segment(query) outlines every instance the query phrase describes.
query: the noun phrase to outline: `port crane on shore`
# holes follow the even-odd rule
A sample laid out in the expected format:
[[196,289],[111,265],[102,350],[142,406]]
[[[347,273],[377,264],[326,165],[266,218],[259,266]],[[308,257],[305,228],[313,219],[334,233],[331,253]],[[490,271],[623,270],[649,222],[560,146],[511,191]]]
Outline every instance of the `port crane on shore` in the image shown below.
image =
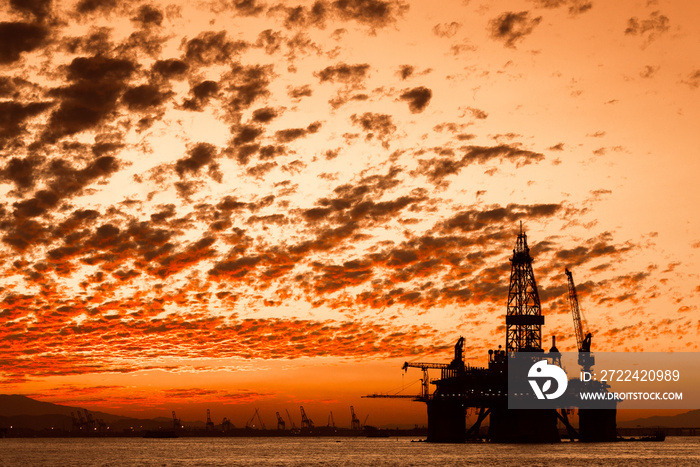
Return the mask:
[[223,432],[227,432],[234,428],[234,427],[230,420],[226,417],[224,417],[222,423],[222,430]]
[[353,406],[350,406],[351,416],[351,429],[354,430],[361,430],[361,423],[358,417],[357,417]]
[[285,430],[285,425],[286,425],[284,420],[281,416],[279,412],[276,412],[277,422],[277,430]]
[[307,416],[303,407],[304,406],[300,406],[301,418],[302,418],[301,423],[301,429],[306,428],[311,429],[315,426],[314,425],[313,421],[309,418]]
[[214,428],[214,424],[211,418],[211,416],[210,409],[207,409],[207,414],[206,429],[207,431],[215,429]]
[[246,428],[255,428],[255,426],[253,423],[256,417],[260,425],[260,427],[264,430],[266,430],[266,427],[259,414],[259,410],[256,408],[254,413],[253,415],[246,425]]
[[293,430],[297,429],[296,428],[294,421],[293,421],[291,416],[288,410],[289,409],[285,409],[286,412],[289,420],[291,424],[291,429]]

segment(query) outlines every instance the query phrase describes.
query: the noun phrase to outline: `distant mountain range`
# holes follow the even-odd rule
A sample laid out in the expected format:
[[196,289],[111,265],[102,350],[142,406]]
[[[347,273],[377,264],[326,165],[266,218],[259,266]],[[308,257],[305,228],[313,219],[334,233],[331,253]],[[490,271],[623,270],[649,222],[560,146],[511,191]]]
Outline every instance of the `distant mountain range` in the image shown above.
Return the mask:
[[[73,425],[72,412],[77,416],[78,410],[85,417],[85,409],[38,401],[23,395],[0,395],[0,428],[7,428],[11,426],[16,429],[47,430],[55,429],[69,431]],[[111,431],[118,432],[131,429],[140,430],[156,430],[162,428],[172,429],[172,419],[161,417],[154,419],[139,419],[127,417],[96,411],[88,411],[94,419],[101,419],[109,426]],[[187,426],[200,427],[204,426],[204,422],[187,422]]]
[[676,428],[683,427],[700,427],[700,410],[693,410],[691,411],[671,416],[654,416],[626,421],[622,422],[618,422],[618,426],[623,427],[635,427],[639,426],[644,427],[672,427]]
[[[22,395],[0,395],[0,429],[12,426],[16,429],[41,430],[48,430],[52,429],[70,431],[73,425],[71,412],[77,415],[78,410],[85,416],[85,409],[39,401]],[[172,419],[161,417],[153,419],[139,419],[127,417],[96,411],[89,411],[93,418],[103,420],[110,428],[111,432],[121,432],[125,430],[134,430],[138,431],[149,430],[168,429],[172,428]],[[626,421],[618,421],[618,427],[700,427],[700,410],[694,410],[673,416],[654,416]],[[204,422],[185,422],[182,424],[195,428],[201,428],[205,426]]]

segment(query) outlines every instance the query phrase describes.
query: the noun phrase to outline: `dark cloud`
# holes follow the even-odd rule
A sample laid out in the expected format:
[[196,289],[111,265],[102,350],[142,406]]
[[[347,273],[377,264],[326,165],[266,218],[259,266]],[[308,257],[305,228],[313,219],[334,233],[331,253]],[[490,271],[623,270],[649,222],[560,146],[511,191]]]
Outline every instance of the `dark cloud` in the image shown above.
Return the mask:
[[249,107],[258,99],[269,95],[268,87],[273,77],[273,67],[270,65],[262,65],[246,66],[238,64],[234,64],[231,68],[231,73],[224,77],[221,84],[228,98],[228,110],[232,113],[231,120],[238,120],[238,112]]
[[107,13],[114,9],[117,5],[117,0],[82,0],[76,5],[76,9],[80,14],[93,13],[99,11]]
[[508,145],[503,144],[489,147],[477,146],[468,146],[464,148],[464,154],[461,158],[451,157],[438,157],[426,160],[419,160],[419,167],[416,173],[424,175],[433,183],[438,184],[443,183],[445,177],[458,173],[464,167],[476,163],[482,164],[492,160],[507,160],[515,163],[517,168],[518,167],[545,159],[543,154],[521,149],[516,144]]
[[367,112],[361,115],[353,114],[351,118],[352,123],[361,127],[366,133],[366,140],[370,140],[375,137],[381,141],[386,148],[388,145],[388,141],[393,134],[397,129],[392,120],[391,116],[387,114],[380,114]]
[[234,136],[232,141],[234,145],[239,145],[237,146],[248,144],[255,141],[256,139],[264,133],[264,129],[258,126],[254,125],[241,125],[235,129]]
[[80,57],[73,60],[67,68],[67,77],[71,84],[63,87],[52,89],[49,94],[62,100],[59,107],[51,115],[44,136],[52,142],[63,136],[69,135],[92,128],[98,125],[108,116],[116,110],[119,97],[126,87],[126,81],[137,70],[137,65],[129,60],[109,58],[100,55],[92,57]]
[[259,156],[260,160],[266,160],[273,159],[286,154],[286,146],[282,145],[268,145],[260,147],[259,152]]
[[280,50],[283,42],[282,34],[279,32],[275,32],[270,29],[263,31],[259,34],[255,44],[256,47],[264,48],[267,54],[271,55]]
[[273,108],[269,107],[259,109],[255,110],[252,117],[253,121],[260,123],[268,123],[279,115],[278,111]]
[[415,70],[414,66],[408,65],[402,65],[397,72],[397,75],[403,80],[405,80],[414,74]]
[[212,97],[216,96],[219,90],[219,85],[215,81],[207,80],[199,83],[193,86],[190,91],[192,97],[183,101],[183,108],[187,110],[198,111],[202,111]]
[[650,15],[648,19],[641,20],[637,17],[633,17],[628,20],[627,27],[624,31],[626,35],[641,36],[645,37],[646,41],[650,42],[657,38],[660,35],[668,31],[670,22],[669,18],[658,11],[654,11]]
[[485,119],[488,117],[488,113],[480,109],[471,107],[466,107],[465,110],[471,114],[474,118],[479,119]]
[[483,230],[495,225],[506,224],[514,225],[519,221],[530,219],[544,218],[551,217],[563,209],[562,204],[544,204],[526,205],[510,204],[505,207],[498,206],[487,210],[469,210],[458,213],[451,218],[443,222],[440,226],[441,230],[445,232],[451,232],[457,230],[463,232],[471,232]]
[[24,190],[34,187],[39,169],[44,162],[43,158],[36,156],[29,156],[24,158],[16,157],[11,158],[7,163],[0,171],[0,180],[8,182],[14,183],[17,189]]
[[28,13],[34,16],[38,20],[40,21],[50,14],[51,10],[51,0],[10,0],[10,6],[16,10],[24,13]]
[[0,22],[0,64],[9,64],[19,60],[22,53],[32,51],[44,45],[49,35],[49,30],[45,25],[19,22]]
[[433,33],[439,37],[451,38],[457,33],[461,26],[461,24],[454,21],[450,23],[444,23],[438,24],[433,27]]
[[339,64],[327,67],[315,74],[319,79],[320,82],[338,82],[350,85],[359,85],[367,76],[370,66],[366,64],[349,65],[344,63],[339,63]]
[[303,97],[308,97],[312,95],[312,88],[308,85],[297,87],[289,87],[288,92],[289,97],[295,100],[299,100]]
[[332,10],[343,20],[354,20],[360,23],[373,27],[384,27],[391,23],[396,22],[403,14],[408,9],[407,5],[400,1],[364,0],[337,0],[331,3]]
[[54,104],[47,102],[36,102],[23,104],[15,101],[0,102],[0,149],[2,149],[8,139],[18,136],[26,131],[26,121],[35,116],[39,115],[48,109]]
[[324,28],[328,12],[327,4],[323,1],[317,1],[309,8],[304,6],[288,7],[279,5],[270,11],[281,11],[284,16],[284,24],[287,29],[302,28],[313,26],[320,28]]
[[686,79],[682,80],[683,83],[686,84],[692,88],[696,89],[696,88],[700,87],[700,69],[699,69],[690,73]]
[[429,89],[421,86],[412,89],[406,90],[400,95],[400,99],[408,102],[411,113],[420,113],[426,108],[429,103],[432,96],[432,91]]
[[30,82],[20,77],[16,77],[0,76],[0,97],[7,98],[18,98],[22,89],[33,86]]
[[163,13],[158,9],[153,6],[149,5],[142,5],[137,12],[136,16],[132,17],[131,20],[142,25],[144,27],[148,27],[151,25],[161,26],[164,17]]
[[295,128],[276,131],[275,136],[277,141],[283,143],[287,143],[295,140],[305,136],[311,133],[315,133],[319,130],[321,126],[321,122],[314,122],[306,128]]
[[576,15],[587,11],[591,9],[593,5],[591,1],[587,0],[534,0],[537,6],[545,8],[558,8],[564,6],[568,6],[569,13],[572,15]]
[[647,79],[647,78],[651,78],[658,72],[659,68],[658,66],[652,66],[649,65],[645,66],[643,71],[640,72],[640,77]]
[[257,16],[265,10],[265,4],[257,1],[258,0],[234,0],[231,5],[236,13],[243,16]]
[[549,150],[556,151],[562,151],[564,148],[564,143],[561,142],[557,144],[548,148]]
[[214,64],[225,64],[230,63],[233,57],[248,48],[248,44],[242,40],[234,41],[228,40],[226,31],[221,31],[217,33],[212,31],[201,32],[196,38],[190,40],[185,43],[185,59],[191,64],[203,66],[208,66]]
[[632,250],[635,246],[630,244],[618,246],[611,243],[611,237],[609,233],[604,233],[596,238],[590,239],[583,244],[570,249],[561,249],[555,252],[554,259],[556,263],[555,267],[572,269],[585,263],[602,258],[610,259]]
[[[28,187],[40,179],[46,184],[46,188],[38,191],[31,198],[13,203],[15,218],[21,221],[14,227],[22,229],[27,219],[42,216],[59,207],[62,200],[82,193],[84,188],[99,178],[107,177],[118,170],[120,166],[117,160],[111,156],[104,156],[96,159],[81,169],[74,168],[67,160],[55,159],[37,171],[39,165],[38,161],[30,159],[8,164],[4,171],[4,177],[11,177],[15,183],[22,187]],[[25,238],[19,242],[13,242],[6,240],[16,248],[23,250],[33,242],[26,239],[26,235],[31,232],[22,232],[21,236]],[[32,181],[26,173],[28,169],[32,170],[34,179]],[[8,237],[13,237],[12,231]],[[17,238],[16,231],[13,238]]]
[[123,96],[123,100],[130,110],[142,111],[154,107],[159,107],[174,94],[170,91],[161,91],[157,85],[146,84],[127,89]]
[[166,60],[156,60],[152,67],[152,71],[162,76],[167,79],[185,79],[189,66],[187,63],[177,59],[168,59]]
[[497,40],[504,41],[506,47],[514,48],[516,42],[522,39],[533,32],[535,26],[539,24],[542,18],[538,17],[530,19],[528,11],[523,11],[518,13],[510,12],[504,13],[497,18],[490,21],[490,27],[491,37]]
[[64,37],[61,46],[61,48],[67,51],[71,54],[98,55],[110,56],[115,46],[111,38],[111,29],[106,27],[91,27],[86,34],[76,37]]
[[179,176],[182,178],[186,173],[197,174],[201,168],[207,165],[213,167],[217,153],[217,149],[214,145],[207,143],[198,143],[187,151],[188,156],[177,161],[175,165],[175,169]]

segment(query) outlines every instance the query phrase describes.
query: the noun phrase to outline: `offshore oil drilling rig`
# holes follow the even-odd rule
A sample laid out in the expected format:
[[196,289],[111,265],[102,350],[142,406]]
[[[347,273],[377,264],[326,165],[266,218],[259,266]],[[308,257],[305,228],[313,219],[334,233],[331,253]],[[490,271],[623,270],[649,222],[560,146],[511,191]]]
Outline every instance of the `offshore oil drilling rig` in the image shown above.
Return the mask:
[[[511,261],[511,272],[506,317],[506,347],[488,351],[488,367],[475,367],[464,363],[463,352],[465,340],[461,336],[455,345],[454,358],[450,363],[430,363],[406,362],[402,369],[418,368],[423,371],[420,395],[392,395],[376,394],[364,397],[377,398],[409,398],[426,403],[428,418],[428,442],[464,442],[468,439],[478,437],[482,423],[489,417],[488,439],[493,442],[520,442],[531,443],[560,441],[558,422],[562,422],[572,440],[576,438],[582,441],[614,441],[616,437],[616,409],[579,409],[579,431],[577,432],[568,420],[569,410],[544,409],[518,410],[508,409],[508,354],[514,352],[529,352],[542,353],[542,357],[556,360],[560,355],[554,339],[549,353],[544,352],[542,346],[541,329],[544,322],[527,239],[521,226]],[[579,364],[589,369],[594,363],[590,350],[592,334],[584,336],[578,301],[571,273],[567,270],[569,289],[569,299],[572,309],[579,353]],[[479,415],[470,428],[466,426],[466,409],[472,409]],[[430,369],[441,369],[441,378],[431,381],[428,373]],[[435,391],[430,392],[430,384],[435,385]]]

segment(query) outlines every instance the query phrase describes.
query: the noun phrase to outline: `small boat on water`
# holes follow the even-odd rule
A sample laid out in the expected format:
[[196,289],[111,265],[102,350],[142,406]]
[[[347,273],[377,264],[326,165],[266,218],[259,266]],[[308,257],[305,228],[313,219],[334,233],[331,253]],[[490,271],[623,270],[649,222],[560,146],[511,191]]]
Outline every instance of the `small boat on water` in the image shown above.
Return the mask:
[[665,433],[662,431],[658,431],[653,434],[649,435],[644,435],[637,438],[632,437],[630,438],[618,438],[619,441],[634,442],[660,442],[665,440]]

